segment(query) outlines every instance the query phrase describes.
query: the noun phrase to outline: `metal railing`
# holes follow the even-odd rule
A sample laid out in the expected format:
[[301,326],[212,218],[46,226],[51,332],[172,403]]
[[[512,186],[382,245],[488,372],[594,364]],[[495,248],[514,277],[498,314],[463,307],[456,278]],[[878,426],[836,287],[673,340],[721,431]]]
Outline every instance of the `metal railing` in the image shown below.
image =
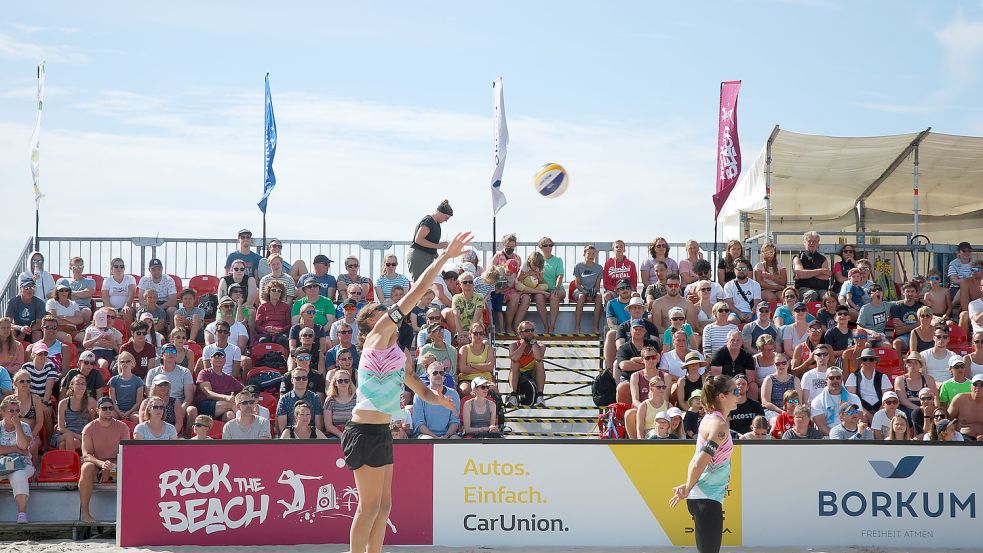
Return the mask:
[[29,261],[29,257],[32,251],[33,242],[33,238],[28,238],[24,247],[19,256],[15,261],[12,269],[6,280],[0,295],[0,316],[6,315],[8,301],[18,293],[18,285],[17,281],[20,274],[28,269]]

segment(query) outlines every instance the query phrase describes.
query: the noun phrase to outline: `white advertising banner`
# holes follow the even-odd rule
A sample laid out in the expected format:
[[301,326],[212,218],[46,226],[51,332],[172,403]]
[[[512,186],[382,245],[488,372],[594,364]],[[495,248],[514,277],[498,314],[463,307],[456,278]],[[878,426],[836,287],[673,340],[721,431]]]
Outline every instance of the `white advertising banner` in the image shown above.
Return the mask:
[[[693,454],[693,444],[630,444],[613,445],[591,444],[476,444],[445,445],[434,458],[435,493],[434,504],[434,543],[449,546],[661,546],[693,544],[692,520],[684,504],[670,510],[668,504],[673,485],[684,482],[686,467]],[[739,544],[740,513],[739,496],[733,498],[734,511],[730,515],[727,544]]]
[[860,546],[926,548],[979,548],[983,486],[975,471],[983,461],[983,448],[960,446],[953,447],[851,443],[807,444],[784,443],[741,448],[744,467],[742,481],[744,546]]

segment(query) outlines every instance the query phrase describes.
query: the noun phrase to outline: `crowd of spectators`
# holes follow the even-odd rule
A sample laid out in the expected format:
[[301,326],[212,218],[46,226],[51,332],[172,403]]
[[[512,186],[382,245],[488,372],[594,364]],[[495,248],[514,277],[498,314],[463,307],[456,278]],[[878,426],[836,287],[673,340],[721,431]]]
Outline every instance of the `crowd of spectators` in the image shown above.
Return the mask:
[[[964,242],[943,277],[938,270],[895,290],[848,244],[834,263],[819,251],[820,236],[809,232],[788,270],[770,243],[761,247],[760,262],[753,266],[739,241],[728,242],[711,281],[712,267],[693,240],[686,244],[686,259],[672,260],[666,239],[655,238],[639,268],[626,254],[625,242],[616,241],[603,266],[593,245],[586,246],[569,283],[576,332],[583,332],[583,309],[593,305],[592,331],[600,332],[614,400],[629,405],[625,423],[630,438],[692,438],[701,418],[700,388],[705,375],[726,374],[735,378],[738,407],[731,415],[731,429],[744,439],[983,439],[983,262],[971,260],[972,248]],[[264,257],[255,252],[249,229],[238,232],[238,249],[228,256],[214,294],[179,288],[158,259],[151,259],[144,277],[128,275],[122,258],[113,259],[100,287],[77,256],[70,260],[71,275],[55,280],[35,251],[0,324],[0,391],[3,395],[0,455],[21,457],[26,467],[8,474],[20,510],[40,455],[52,448],[81,454],[83,517],[87,519],[92,483],[112,479],[118,439],[338,439],[353,410],[360,350],[356,315],[370,301],[391,305],[412,286],[395,255],[386,256],[374,282],[360,274],[359,258],[348,256],[338,277],[331,275],[332,259],[320,254],[307,262],[282,258],[282,242],[273,238]],[[517,236],[509,234],[484,270],[473,253],[443,272],[399,329],[399,343],[407,353],[407,368],[456,402],[454,410],[421,402],[406,391],[401,399],[405,415],[392,423],[393,436],[432,439],[501,437],[503,406],[545,406],[545,349],[527,312],[535,307],[547,335],[556,331],[561,302],[567,298],[566,271],[548,236],[523,260],[516,254]],[[499,392],[491,331],[508,336],[508,395]],[[953,335],[965,338],[958,353],[951,348]]]

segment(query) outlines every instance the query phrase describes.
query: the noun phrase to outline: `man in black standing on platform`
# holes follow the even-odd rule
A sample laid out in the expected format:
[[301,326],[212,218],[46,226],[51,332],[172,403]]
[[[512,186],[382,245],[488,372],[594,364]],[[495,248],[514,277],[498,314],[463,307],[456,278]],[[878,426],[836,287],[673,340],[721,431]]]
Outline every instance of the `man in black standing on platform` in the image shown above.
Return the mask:
[[437,206],[434,213],[426,216],[419,222],[416,228],[413,242],[407,257],[407,265],[412,276],[411,280],[416,281],[437,257],[437,250],[447,248],[447,242],[440,242],[441,232],[440,224],[447,221],[453,214],[453,210],[446,199]]

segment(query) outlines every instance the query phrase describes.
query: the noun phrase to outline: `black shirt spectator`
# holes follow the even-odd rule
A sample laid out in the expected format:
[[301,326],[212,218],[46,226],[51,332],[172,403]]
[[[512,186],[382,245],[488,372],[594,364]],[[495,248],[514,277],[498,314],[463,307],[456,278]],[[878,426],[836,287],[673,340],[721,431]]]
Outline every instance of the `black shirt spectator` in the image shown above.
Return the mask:
[[738,403],[735,409],[729,414],[730,426],[731,430],[740,434],[751,432],[751,423],[756,416],[764,416],[764,411],[760,403],[748,398],[742,403]]
[[437,255],[437,250],[432,248],[428,248],[421,245],[416,242],[416,235],[421,227],[427,227],[428,233],[424,239],[435,244],[440,243],[441,231],[440,224],[434,219],[432,215],[427,215],[420,221],[414,231],[413,240],[410,247],[432,255]]
[[[742,348],[737,355],[736,359],[732,357],[727,347],[723,347],[715,352],[708,366],[718,366],[722,367],[722,374],[733,377],[740,374],[754,373],[755,369],[753,357],[747,351]],[[750,430],[746,430],[740,433],[745,433]]]

